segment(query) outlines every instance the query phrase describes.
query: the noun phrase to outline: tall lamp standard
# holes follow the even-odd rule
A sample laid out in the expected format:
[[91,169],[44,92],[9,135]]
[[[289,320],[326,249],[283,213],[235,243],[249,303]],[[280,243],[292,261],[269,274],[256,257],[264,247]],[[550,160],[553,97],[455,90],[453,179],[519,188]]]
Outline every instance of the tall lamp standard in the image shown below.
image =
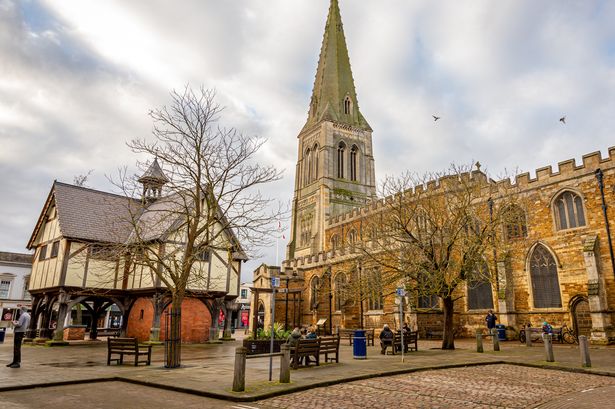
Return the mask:
[[333,296],[332,281],[332,275],[331,266],[330,263],[327,267],[327,269],[323,275],[325,277],[328,279],[329,289],[329,293],[328,297],[329,301],[329,334],[332,335],[332,300]]
[[[292,280],[296,279],[298,275],[296,270],[293,270],[292,274],[292,278],[290,275],[286,274],[285,268],[283,265],[281,268],[281,275],[285,276],[286,291],[285,300],[285,323],[284,327],[287,332],[288,328],[288,316],[289,294],[289,282]],[[294,306],[293,308],[297,308],[296,307],[295,303]],[[293,299],[294,301],[294,296]]]

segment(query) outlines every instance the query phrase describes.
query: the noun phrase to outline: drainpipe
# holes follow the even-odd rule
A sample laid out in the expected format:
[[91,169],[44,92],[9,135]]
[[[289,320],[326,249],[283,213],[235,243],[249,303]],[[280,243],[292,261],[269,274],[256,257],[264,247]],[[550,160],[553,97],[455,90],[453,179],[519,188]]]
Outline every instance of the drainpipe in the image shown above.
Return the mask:
[[610,255],[611,262],[614,274],[615,274],[615,259],[611,237],[609,221],[607,211],[607,206],[605,198],[604,189],[604,175],[602,170],[599,167],[595,172],[596,177],[598,181],[599,186],[601,195],[602,205],[603,214],[605,222]]

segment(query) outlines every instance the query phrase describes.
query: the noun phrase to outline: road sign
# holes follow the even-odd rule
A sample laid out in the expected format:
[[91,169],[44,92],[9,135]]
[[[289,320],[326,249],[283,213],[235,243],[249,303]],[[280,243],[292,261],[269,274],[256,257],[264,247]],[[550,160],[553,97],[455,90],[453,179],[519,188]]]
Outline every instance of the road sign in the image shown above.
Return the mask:
[[406,296],[406,292],[404,288],[397,288],[396,291],[396,295],[400,297],[404,297]]
[[272,287],[280,287],[280,278],[278,277],[272,277],[271,279]]

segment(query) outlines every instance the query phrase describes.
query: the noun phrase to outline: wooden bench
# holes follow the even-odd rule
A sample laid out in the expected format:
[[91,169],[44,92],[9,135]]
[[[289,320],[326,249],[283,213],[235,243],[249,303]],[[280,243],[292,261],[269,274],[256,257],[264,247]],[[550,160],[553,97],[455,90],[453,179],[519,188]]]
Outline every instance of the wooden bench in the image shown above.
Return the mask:
[[101,337],[107,336],[108,337],[119,337],[120,335],[120,329],[118,328],[101,328],[97,330],[97,335]]
[[[441,339],[443,338],[443,334],[444,332],[443,327],[439,326],[441,327],[427,327],[424,329],[425,333],[425,339]],[[453,329],[453,333],[455,337],[457,337],[459,329],[460,328],[454,327]]]
[[[407,351],[418,351],[418,333],[416,332],[405,333],[403,341],[405,347],[404,350]],[[401,333],[396,332],[393,341],[393,347],[391,353],[394,355],[402,350],[402,346]]]
[[300,362],[305,358],[305,366],[308,366],[310,363],[310,357],[314,357],[316,366],[319,366],[320,360],[320,349],[321,339],[302,339],[298,341],[296,346],[291,349],[291,355],[292,365],[293,369],[297,369]]
[[[529,329],[530,336],[532,341],[541,341],[543,340],[542,336],[544,332],[543,331],[542,327],[525,327],[521,328],[525,331],[525,336],[527,336]],[[552,327],[552,340],[557,342],[564,343],[562,332],[562,327]]]
[[[355,329],[345,329],[339,328],[338,331],[338,335],[342,338],[348,338],[349,341],[349,345],[352,346]],[[365,332],[367,340],[367,346],[372,345],[370,346],[374,346],[374,329],[364,329]]]
[[[328,361],[339,363],[339,357],[340,335],[335,335],[337,336],[323,337],[320,338],[320,355],[325,355],[325,362],[330,362]],[[335,355],[335,357],[329,358],[329,354]]]
[[[110,338],[108,340],[108,348],[107,365],[110,365],[112,360],[117,361],[118,364],[123,364],[124,355],[134,355],[134,364],[136,367],[140,363],[144,363],[149,366],[151,362],[151,345],[139,345],[136,338]],[[139,356],[146,356],[146,361],[139,361]],[[113,355],[119,355],[119,357],[113,359]],[[147,350],[139,349],[141,348],[145,348]]]

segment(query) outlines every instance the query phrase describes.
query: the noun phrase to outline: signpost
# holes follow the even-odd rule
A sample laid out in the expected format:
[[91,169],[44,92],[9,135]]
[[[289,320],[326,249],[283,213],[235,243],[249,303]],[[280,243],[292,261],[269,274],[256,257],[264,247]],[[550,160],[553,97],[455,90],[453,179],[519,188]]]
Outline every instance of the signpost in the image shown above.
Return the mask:
[[404,354],[405,346],[404,341],[403,322],[404,324],[403,317],[403,302],[405,295],[406,297],[406,292],[404,288],[400,287],[399,286],[396,290],[396,294],[399,298],[399,306],[400,322],[401,344],[401,350],[402,362],[404,362]]
[[274,328],[275,320],[275,304],[276,290],[280,285],[280,277],[272,277],[271,280],[272,289],[271,312],[271,335],[270,348],[269,377],[269,381],[272,381],[272,367],[274,348],[274,342],[275,332]]

